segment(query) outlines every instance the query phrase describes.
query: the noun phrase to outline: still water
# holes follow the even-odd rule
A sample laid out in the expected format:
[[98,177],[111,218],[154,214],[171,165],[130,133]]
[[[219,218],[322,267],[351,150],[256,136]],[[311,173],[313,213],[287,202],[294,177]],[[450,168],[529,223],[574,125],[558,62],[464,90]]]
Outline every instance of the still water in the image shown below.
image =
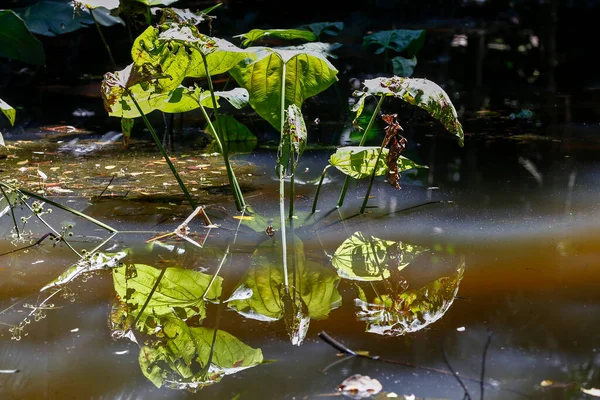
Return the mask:
[[[358,214],[368,182],[351,182],[343,208],[335,208],[344,176],[330,169],[315,215],[309,215],[318,178],[331,151],[308,151],[302,158],[297,178],[295,226],[287,228],[290,273],[291,300],[284,289],[274,152],[259,151],[235,157],[236,171],[253,213],[245,215],[235,212],[220,159],[197,149],[175,155],[176,164],[216,227],[208,229],[198,217],[190,222],[186,241],[174,235],[148,242],[177,228],[192,211],[155,151],[141,144],[129,152],[107,142],[85,155],[61,152],[61,140],[14,143],[13,156],[3,161],[0,179],[16,178],[32,192],[44,186],[49,197],[121,231],[101,248],[105,253],[127,253],[117,264],[74,278],[36,312],[36,306],[54,292],[52,288],[39,292],[80,259],[63,242],[54,246],[50,238],[29,249],[0,256],[0,366],[1,399],[153,399],[194,398],[229,399],[306,399],[335,397],[337,386],[354,373],[377,379],[385,392],[431,399],[463,399],[465,391],[449,370],[457,371],[472,399],[575,399],[588,397],[580,389],[600,388],[599,357],[600,321],[600,255],[598,128],[564,126],[548,138],[531,135],[472,135],[461,150],[451,138],[426,136],[413,140],[407,155],[430,168],[404,174],[400,192],[377,180],[365,215]],[[110,236],[106,230],[53,206],[53,212],[42,217],[51,226],[74,233],[66,238],[76,251],[93,249]],[[212,361],[225,368],[226,374],[205,387],[192,394],[177,376],[201,373],[190,355],[209,353],[211,334],[216,326],[230,335],[217,338]],[[162,269],[166,281],[186,287],[175,295],[159,285],[154,296],[172,297],[174,304],[146,304],[145,332],[128,329],[144,302],[135,295],[148,292]],[[33,218],[25,225],[33,240],[16,243],[10,237],[13,225],[9,212],[0,218],[0,255],[27,245],[49,232],[49,228]],[[201,290],[207,301],[189,302],[196,294],[180,275],[183,269],[210,278],[218,269],[220,295]],[[364,351],[380,360],[345,356],[317,336],[322,331],[354,351]],[[188,325],[208,328],[194,333],[194,341],[182,341]],[[121,311],[115,293],[136,306]],[[150,351],[165,335],[171,338],[166,347]],[[19,207],[15,218],[31,215],[25,207]],[[164,313],[179,317],[178,322],[164,322]],[[198,338],[210,338],[202,349]],[[217,307],[216,298],[229,301]],[[15,325],[25,328],[15,336]]]

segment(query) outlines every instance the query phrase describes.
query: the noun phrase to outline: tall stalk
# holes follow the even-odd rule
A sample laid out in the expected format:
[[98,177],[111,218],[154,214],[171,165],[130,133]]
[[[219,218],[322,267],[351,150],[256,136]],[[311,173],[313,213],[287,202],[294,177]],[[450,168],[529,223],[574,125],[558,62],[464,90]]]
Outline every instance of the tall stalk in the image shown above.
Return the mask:
[[[381,96],[379,101],[369,122],[364,132],[360,142],[358,146],[363,146],[366,140],[368,132],[369,132],[380,110],[384,100],[386,96]],[[350,177],[346,175],[344,182],[340,195],[337,206],[338,208],[342,206],[344,201],[348,186]]]
[[384,147],[385,143],[385,138],[380,147],[376,160],[375,161],[375,162],[373,171],[371,175],[367,191],[363,200],[363,202],[360,210],[359,213],[362,214],[364,213],[374,181],[376,175],[377,169],[378,164],[381,157],[382,151]]
[[[233,189],[237,211],[241,211],[245,210],[247,206],[243,197],[243,194],[240,188],[232,168],[231,167],[228,155],[228,145],[221,135],[222,135],[222,128],[219,117],[218,106],[214,92],[211,76],[209,72],[206,56],[201,52],[203,62],[206,72],[208,87],[210,92],[217,129],[211,126],[213,132],[215,133],[215,137],[219,136],[218,141],[223,157],[229,181]],[[204,115],[210,125],[210,119],[204,110]]]
[[88,7],[88,9],[96,27],[100,37],[108,54],[110,60],[114,70],[118,70],[117,69],[116,63],[109,45],[104,36],[101,29],[99,24],[96,19],[92,7]]
[[[285,209],[284,201],[285,202],[284,192],[285,188],[284,182],[285,169],[283,165],[279,163],[280,196],[279,200],[280,206],[280,213],[282,244],[283,260],[284,282],[286,291],[289,290],[289,286],[287,264],[287,243],[286,232]],[[281,94],[280,117],[281,121],[280,125],[281,141],[283,141],[285,117],[285,91],[286,69],[286,64],[283,62],[281,82]]]
[[137,101],[130,90],[125,87],[124,89],[131,98],[146,126],[153,138],[163,157],[167,163],[172,172],[180,187],[184,193],[192,209],[196,209],[197,205],[190,194],[185,185],[171,161],[158,136],[154,130],[146,116],[139,105]]

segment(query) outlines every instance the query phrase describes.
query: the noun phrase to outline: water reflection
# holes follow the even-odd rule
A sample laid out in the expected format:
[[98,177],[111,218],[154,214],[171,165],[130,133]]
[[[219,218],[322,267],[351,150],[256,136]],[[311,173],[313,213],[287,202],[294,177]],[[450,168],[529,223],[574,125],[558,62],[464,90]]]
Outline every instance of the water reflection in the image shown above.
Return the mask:
[[256,248],[251,257],[250,266],[228,302],[228,306],[247,318],[265,321],[276,321],[284,318],[287,332],[293,344],[300,345],[304,339],[311,319],[326,319],[330,311],[341,305],[341,296],[337,288],[340,279],[332,270],[306,258],[302,241],[296,236],[293,242],[294,251],[288,254],[288,265],[293,266],[291,275],[289,292],[285,290],[281,247],[271,240],[265,241]]

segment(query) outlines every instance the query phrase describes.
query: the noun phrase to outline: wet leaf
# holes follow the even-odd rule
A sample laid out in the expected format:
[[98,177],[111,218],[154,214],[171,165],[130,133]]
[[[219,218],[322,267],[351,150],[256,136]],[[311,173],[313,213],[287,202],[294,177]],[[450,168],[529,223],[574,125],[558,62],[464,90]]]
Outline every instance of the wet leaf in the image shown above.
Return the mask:
[[443,89],[433,82],[426,79],[407,78],[395,77],[389,78],[382,77],[366,80],[364,81],[365,91],[354,94],[359,96],[359,101],[355,104],[356,111],[362,111],[362,104],[364,104],[364,98],[369,95],[382,96],[393,96],[401,99],[412,105],[418,106],[426,111],[432,116],[441,122],[447,130],[458,138],[461,146],[464,144],[464,134],[462,126],[458,120],[457,113],[448,95]]
[[387,50],[392,50],[398,52],[405,52],[408,56],[410,58],[414,57],[424,44],[426,32],[425,30],[415,30],[397,29],[395,30],[391,30],[381,31],[368,35],[363,38],[363,46],[375,45],[377,49],[374,54],[380,54]]
[[417,60],[416,57],[409,58],[405,58],[401,56],[398,56],[391,59],[394,74],[401,77],[411,77],[417,64]]
[[453,303],[463,276],[465,265],[463,259],[457,268],[454,276],[443,277],[417,290],[408,290],[398,294],[382,294],[371,303],[359,298],[355,299],[355,304],[358,309],[356,313],[357,318],[367,322],[366,331],[380,335],[395,336],[403,335],[410,332],[415,332],[420,330],[440,319],[448,310]]
[[306,147],[307,139],[307,131],[304,119],[301,110],[292,103],[286,111],[283,132],[280,143],[278,148],[278,152],[276,168],[278,175],[281,173],[285,176],[291,163],[294,168],[298,165],[299,159]]
[[404,243],[381,239],[374,237],[365,237],[362,232],[358,231],[351,236],[342,243],[335,252],[331,260],[333,265],[336,269],[338,274],[341,278],[360,281],[379,281],[389,278],[390,274],[389,269],[394,268],[401,270],[407,266],[418,255],[423,252],[429,250],[423,247]]
[[212,358],[209,365],[210,352],[213,343],[214,329],[199,327],[188,327],[183,321],[171,318],[164,325],[161,332],[163,339],[140,348],[139,363],[143,374],[158,388],[165,386],[174,389],[194,391],[203,387],[219,382],[224,375],[230,375],[245,369],[261,364],[263,360],[262,351],[248,346],[232,335],[222,330],[217,331]]
[[339,277],[330,270],[305,258],[302,242],[297,238],[294,243],[295,255],[289,252],[288,257],[288,265],[295,265],[295,270],[290,273],[290,292],[286,294],[284,286],[283,266],[281,248],[269,239],[261,244],[252,254],[250,267],[231,297],[233,300],[228,302],[229,307],[248,318],[266,321],[273,321],[286,318],[286,326],[292,340],[298,345],[304,337],[298,333],[305,333],[308,326],[307,316],[313,319],[323,319],[327,317],[330,311],[341,304],[341,296],[337,289]]
[[[206,289],[213,276],[196,271],[173,267],[166,269],[163,275],[138,322],[138,328],[143,328],[153,320],[157,325],[165,318],[174,316],[175,313],[180,312],[182,318],[190,318],[197,315],[202,319],[206,317],[205,301],[216,301],[221,293],[222,277],[217,277],[208,291]],[[113,272],[113,280],[115,289],[120,298],[136,308],[132,313],[137,319],[139,311],[146,301],[156,283],[161,271],[157,268],[142,264],[116,268]],[[127,268],[135,270],[135,274],[129,273]]]
[[301,26],[301,28],[310,30],[318,37],[323,33],[333,36],[337,36],[344,28],[344,22],[317,22]]
[[250,104],[256,112],[276,129],[281,131],[281,95],[283,71],[285,64],[285,90],[284,109],[293,104],[300,108],[305,100],[321,92],[326,89],[337,80],[337,70],[322,53],[302,50],[285,50],[262,47],[255,47],[246,49],[254,54],[254,59],[249,59],[233,68],[230,72],[240,86],[248,90],[250,97]]
[[243,39],[242,46],[247,47],[249,46],[259,39],[266,37],[274,37],[289,40],[299,39],[309,41],[313,41],[317,40],[317,36],[312,32],[304,30],[294,29],[272,29],[268,30],[254,29],[246,33],[234,36],[234,37]]
[[[221,130],[223,139],[228,142],[257,142],[257,137],[243,124],[237,121],[233,116],[227,115],[223,115],[219,117],[221,126]],[[214,137],[214,133],[208,125],[205,130]]]
[[[343,173],[356,179],[360,179],[368,177],[372,175],[380,148],[381,147],[351,146],[338,148],[335,153],[330,156],[329,163]],[[427,166],[422,166],[403,156],[399,156],[397,160],[398,169],[398,173],[414,168],[427,168]],[[383,148],[377,165],[376,176],[380,176],[386,174],[388,170],[386,159],[390,150]]]
[[31,33],[22,19],[12,10],[0,10],[0,57],[4,57],[40,66],[45,64],[45,55],[42,43]]
[[125,252],[120,252],[113,254],[107,254],[99,252],[79,261],[70,267],[57,278],[40,289],[40,293],[46,290],[63,286],[71,282],[81,275],[95,271],[108,269],[117,267],[122,259],[127,255]]

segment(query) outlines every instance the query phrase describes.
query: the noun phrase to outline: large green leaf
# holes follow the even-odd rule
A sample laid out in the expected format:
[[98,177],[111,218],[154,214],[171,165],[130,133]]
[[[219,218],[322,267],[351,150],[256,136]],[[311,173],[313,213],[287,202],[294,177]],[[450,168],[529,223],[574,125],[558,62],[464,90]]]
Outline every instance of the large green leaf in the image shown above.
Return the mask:
[[256,56],[255,60],[249,59],[229,71],[240,86],[246,88],[250,95],[250,104],[258,114],[279,131],[281,127],[281,104],[283,71],[285,66],[285,90],[284,109],[293,104],[300,108],[304,100],[321,92],[327,88],[337,80],[337,70],[322,53],[301,50],[260,48],[248,48],[247,51],[253,51]]
[[[338,148],[335,153],[331,155],[329,160],[330,164],[345,174],[356,179],[360,179],[371,176],[381,147],[351,146],[346,147]],[[414,168],[427,168],[427,166],[420,165],[405,157],[401,156],[397,160],[399,173]],[[377,164],[376,176],[385,175],[388,169],[385,161],[389,151],[387,148],[383,148]]]
[[423,247],[404,243],[381,239],[374,237],[365,237],[359,230],[342,243],[335,252],[331,260],[333,265],[336,269],[339,276],[346,279],[361,281],[378,281],[386,279],[390,277],[390,268],[401,270],[407,266],[417,255],[427,250]]
[[398,294],[382,294],[376,297],[372,303],[368,303],[364,297],[355,299],[355,304],[358,309],[356,313],[358,318],[367,322],[367,332],[391,336],[397,336],[420,330],[440,319],[448,310],[456,297],[463,276],[465,264],[462,259],[453,276],[440,278],[429,284],[417,290],[408,290]]
[[45,65],[45,55],[42,43],[36,38],[31,33],[22,19],[13,10],[0,10],[0,57],[4,57],[36,65]]
[[405,58],[401,56],[399,56],[392,58],[392,64],[393,70],[395,75],[403,77],[409,77],[413,75],[414,69],[417,64],[417,60],[416,57],[409,58]]
[[435,83],[426,79],[408,78],[404,78],[395,76],[391,78],[381,77],[365,80],[364,83],[365,90],[361,92],[356,92],[353,94],[359,98],[353,107],[353,111],[357,112],[357,117],[362,112],[364,105],[364,101],[368,95],[379,96],[393,96],[401,99],[410,104],[421,108],[428,112],[430,115],[440,121],[447,130],[458,138],[460,147],[464,145],[464,134],[462,126],[458,120],[458,115],[447,93],[439,86]]
[[[105,74],[101,88],[105,108],[109,115],[124,118],[135,118],[141,115],[130,97],[129,92],[138,103],[143,113],[147,114],[154,110],[158,110],[168,113],[177,113],[189,111],[199,107],[199,101],[205,107],[213,108],[210,92],[181,86],[163,92],[158,89],[157,79],[150,73],[144,72],[144,68],[139,68],[132,63],[123,70]],[[229,91],[215,92],[217,101],[222,97],[226,99],[237,108],[242,107],[248,99],[248,94],[246,90],[241,88],[236,88]]]
[[377,46],[376,54],[380,54],[387,50],[392,50],[398,52],[405,52],[408,56],[410,58],[414,57],[424,44],[426,31],[424,30],[413,30],[397,29],[393,30],[381,31],[368,35],[363,38],[363,46],[367,47],[373,44]]
[[[142,264],[134,264],[120,267],[113,270],[113,278],[115,290],[122,300],[134,308],[130,313],[139,320],[137,328],[144,329],[152,325],[162,325],[163,319],[175,316],[186,319],[197,315],[200,319],[206,318],[205,301],[216,301],[221,293],[222,278],[217,277],[208,289],[208,285],[213,276],[196,271],[179,268],[167,268],[148,302],[149,297],[161,272],[158,268]],[[142,315],[138,316],[139,311],[148,300],[147,305]]]
[[239,48],[224,39],[214,38],[199,33],[196,27],[192,25],[170,23],[164,24],[159,28],[149,27],[140,35],[136,38],[132,47],[132,58],[136,65],[150,64],[161,69],[169,78],[159,81],[158,90],[163,91],[177,87],[185,77],[203,78],[208,75],[201,56],[205,54],[210,75],[225,73],[243,60],[253,57],[253,53]]
[[294,29],[272,29],[268,30],[254,29],[246,33],[234,36],[236,38],[243,38],[242,46],[247,47],[249,46],[259,39],[266,37],[274,37],[289,40],[299,39],[309,41],[313,41],[317,40],[317,36],[312,32],[306,30]]
[[261,244],[254,252],[251,258],[251,265],[241,282],[237,287],[234,293],[228,301],[229,307],[248,318],[269,321],[274,321],[282,318],[286,319],[286,328],[294,344],[300,344],[308,327],[308,317],[315,319],[323,319],[327,317],[330,311],[341,304],[341,296],[337,289],[339,278],[334,272],[317,263],[306,260],[304,253],[302,242],[296,238],[294,244],[295,254],[288,253],[288,265],[296,265],[295,271],[290,274],[290,292],[286,293],[284,283],[281,248],[269,240]]
[[[263,360],[262,351],[248,346],[232,335],[222,330],[218,330],[215,338],[214,329],[199,327],[188,327],[185,322],[175,319],[170,319],[165,322],[160,333],[163,339],[140,348],[139,362],[142,373],[158,388],[165,386],[174,389],[183,389],[193,391],[220,381],[222,377],[261,364]],[[212,359],[210,356],[211,348],[213,349]]]

